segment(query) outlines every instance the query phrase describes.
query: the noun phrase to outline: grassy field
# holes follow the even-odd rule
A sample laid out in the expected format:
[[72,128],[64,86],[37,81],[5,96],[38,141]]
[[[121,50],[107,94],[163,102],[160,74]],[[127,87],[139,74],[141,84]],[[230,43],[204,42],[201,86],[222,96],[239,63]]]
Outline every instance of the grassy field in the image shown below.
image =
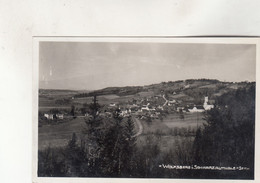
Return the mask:
[[154,92],[150,91],[146,92],[141,92],[137,93],[138,96],[143,97],[148,97],[154,95]]
[[[137,145],[140,146],[147,143],[147,136],[152,136],[153,138],[154,143],[158,144],[160,151],[167,152],[171,149],[177,148],[181,144],[185,143],[192,144],[193,141],[195,137],[194,135],[198,127],[202,126],[202,124],[206,122],[201,118],[203,118],[203,114],[199,113],[189,113],[184,114],[184,120],[180,119],[179,114],[171,114],[165,117],[162,121],[160,120],[154,120],[151,122],[146,122],[145,120],[141,120],[143,127],[144,130],[142,135],[138,136],[137,141]],[[188,131],[192,132],[192,136]]]
[[178,114],[172,114],[163,119],[163,125],[164,123],[167,127],[172,128],[176,127],[180,128],[184,127],[185,128],[189,127],[194,128],[198,127],[196,126],[201,126],[205,121],[203,119],[203,114],[201,113],[188,113],[184,114],[184,119],[180,119],[180,115]]
[[77,118],[66,122],[55,125],[46,125],[39,127],[38,132],[38,147],[39,149],[43,149],[49,146],[52,147],[61,147],[67,145],[69,139],[71,139],[72,135],[75,132],[79,138],[81,134],[81,133],[85,126],[85,123],[84,118]]
[[178,128],[188,128],[195,129],[200,126],[206,122],[201,118],[203,118],[203,114],[201,113],[185,113],[184,115],[184,119],[180,119],[180,115],[178,114],[169,114],[168,116],[164,117],[162,121],[158,119],[154,120],[153,121],[149,123],[143,120],[142,119],[142,123],[144,127],[144,134],[153,133],[157,132],[155,131],[160,131],[164,133],[169,133],[171,129]]
[[172,100],[173,99],[179,99],[187,97],[187,95],[183,93],[179,93],[181,94],[171,95]]
[[217,87],[217,84],[211,84],[207,85],[199,87],[200,88],[213,88],[213,89]]
[[[38,147],[39,149],[43,149],[49,146],[52,147],[61,147],[67,145],[69,140],[71,139],[73,133],[76,133],[79,141],[81,136],[82,136],[82,132],[83,130],[86,126],[85,121],[83,117],[77,117],[79,118],[69,120],[63,123],[48,125],[44,125],[38,128]],[[135,131],[136,133],[139,129],[138,125],[135,122]]]
[[78,103],[83,105],[85,103],[89,103],[93,102],[93,97],[86,97],[82,98],[77,98],[73,99],[73,103]]
[[[182,136],[173,136],[169,135],[161,136],[152,135],[152,142],[153,144],[157,144],[160,151],[161,152],[168,152],[172,150],[177,149],[182,144],[186,143],[192,144],[194,140],[195,137],[193,136],[184,137]],[[149,143],[151,143],[149,140],[149,142],[147,141],[148,137],[148,135],[142,135],[137,138],[137,146],[141,146],[140,147]],[[172,158],[174,158],[173,156]]]
[[[180,119],[178,114],[171,114],[166,117],[162,120],[154,120],[149,123],[143,120],[141,120],[143,127],[143,131],[142,135],[138,137],[138,143],[142,143],[145,136],[149,134],[159,134],[164,137],[161,137],[160,145],[164,148],[171,145],[174,141],[180,137],[176,136],[172,136],[174,130],[184,128],[191,130],[193,129],[197,130],[197,125],[200,126],[205,122],[202,118],[202,114],[198,113],[192,114],[185,114],[184,120]],[[50,145],[55,147],[62,146],[66,145],[69,139],[71,139],[72,133],[75,132],[80,137],[82,130],[85,126],[84,118],[75,118],[77,119],[72,119],[66,122],[55,125],[46,125],[39,127],[39,149],[42,149]],[[135,131],[138,132],[138,127],[135,123]]]

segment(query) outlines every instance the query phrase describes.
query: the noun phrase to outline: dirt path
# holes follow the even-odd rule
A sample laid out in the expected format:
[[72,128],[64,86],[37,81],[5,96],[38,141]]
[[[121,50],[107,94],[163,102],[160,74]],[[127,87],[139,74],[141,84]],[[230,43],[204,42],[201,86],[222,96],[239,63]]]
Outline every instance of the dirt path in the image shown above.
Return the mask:
[[131,137],[136,137],[142,134],[143,130],[143,126],[139,119],[135,118],[133,118],[136,123],[137,124],[139,128],[138,132],[134,135]]
[[162,96],[165,101],[166,102],[162,105],[165,106],[168,102],[168,101],[165,97],[165,95]]

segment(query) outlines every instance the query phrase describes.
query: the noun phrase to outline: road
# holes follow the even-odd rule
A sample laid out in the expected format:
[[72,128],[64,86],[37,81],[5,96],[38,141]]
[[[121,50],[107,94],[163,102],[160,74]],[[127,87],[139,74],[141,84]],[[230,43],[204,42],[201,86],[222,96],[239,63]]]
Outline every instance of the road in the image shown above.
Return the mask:
[[143,130],[143,128],[142,124],[139,119],[133,117],[133,119],[136,123],[137,124],[139,129],[137,133],[131,137],[136,137],[142,134]]
[[[133,119],[138,126],[139,130],[134,136],[131,137],[136,137],[142,134],[143,132],[143,126],[139,119],[138,119],[134,117],[133,118]],[[165,101],[165,104],[164,102],[163,106],[168,105],[166,104],[170,101],[166,99],[164,94],[163,96],[162,96]]]
[[164,106],[169,102],[165,97],[165,95],[162,96],[165,101],[166,102],[162,105]]

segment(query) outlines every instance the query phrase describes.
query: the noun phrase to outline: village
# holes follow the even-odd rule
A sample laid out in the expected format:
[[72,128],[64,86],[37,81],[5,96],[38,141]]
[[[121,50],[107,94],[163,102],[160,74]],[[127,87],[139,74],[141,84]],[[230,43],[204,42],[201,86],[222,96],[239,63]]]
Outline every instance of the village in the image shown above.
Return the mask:
[[[200,113],[211,109],[215,107],[214,106],[213,104],[209,104],[209,100],[207,96],[206,98],[205,96],[203,105],[199,105],[191,104],[183,105],[181,100],[167,100],[165,96],[166,95],[159,95],[159,96],[144,98],[146,99],[136,100],[132,100],[134,101],[127,103],[129,104],[118,104],[112,103],[108,106],[107,107],[108,111],[112,108],[119,108],[121,111],[120,115],[123,117],[128,117],[132,115],[141,119],[153,118],[158,119],[159,119],[160,114],[161,116],[163,112],[165,114],[174,113],[194,113],[198,112]],[[164,104],[160,103],[159,98],[163,98],[164,100]],[[108,114],[111,115],[111,112],[104,111]]]
[[[188,102],[181,100],[166,98],[165,94],[160,94],[152,96],[129,100],[124,102],[111,103],[103,105],[101,101],[102,108],[98,111],[98,115],[109,118],[113,118],[113,112],[117,109],[119,109],[119,116],[123,117],[127,117],[132,116],[139,119],[150,119],[148,120],[157,119],[161,119],[163,115],[175,113],[179,114],[188,113],[201,113],[208,110],[215,108],[211,99],[210,102],[208,96],[204,96],[204,103],[197,105],[191,102]],[[83,110],[76,107],[73,112],[62,112],[60,111],[53,113],[52,112],[44,113],[44,118],[48,120],[57,120],[61,121],[67,118],[85,118],[90,116],[89,110],[84,110],[86,112],[79,112]]]

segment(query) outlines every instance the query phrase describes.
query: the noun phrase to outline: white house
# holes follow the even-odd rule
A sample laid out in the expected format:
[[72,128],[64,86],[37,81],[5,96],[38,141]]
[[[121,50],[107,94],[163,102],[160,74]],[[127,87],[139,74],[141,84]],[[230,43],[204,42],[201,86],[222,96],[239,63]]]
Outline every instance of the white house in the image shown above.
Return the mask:
[[190,87],[189,83],[188,85],[185,85],[184,88],[187,89],[185,88],[190,88]]
[[199,107],[194,106],[192,109],[187,109],[190,110],[188,111],[192,113],[195,112],[204,112],[205,110],[201,107],[197,106]]
[[149,102],[147,105],[143,105],[141,108],[142,113],[144,111],[150,111],[149,105],[151,104]]
[[44,118],[45,116],[48,120],[49,117],[49,114],[44,114]]
[[53,120],[54,116],[53,114],[44,114],[44,116],[48,119],[49,119]]
[[110,105],[111,107],[115,107],[117,105],[114,103],[110,103]]
[[64,119],[64,115],[62,114],[56,114],[56,117],[59,119]]
[[157,110],[153,107],[149,110],[151,111],[155,111]]
[[174,100],[169,100],[168,102],[172,104],[176,103],[176,100],[172,99]]
[[169,100],[168,102],[168,106],[172,106],[171,105],[176,103],[176,100],[172,99],[174,100]]
[[141,109],[142,113],[144,111],[149,111],[150,110],[148,106],[144,105],[143,105]]

